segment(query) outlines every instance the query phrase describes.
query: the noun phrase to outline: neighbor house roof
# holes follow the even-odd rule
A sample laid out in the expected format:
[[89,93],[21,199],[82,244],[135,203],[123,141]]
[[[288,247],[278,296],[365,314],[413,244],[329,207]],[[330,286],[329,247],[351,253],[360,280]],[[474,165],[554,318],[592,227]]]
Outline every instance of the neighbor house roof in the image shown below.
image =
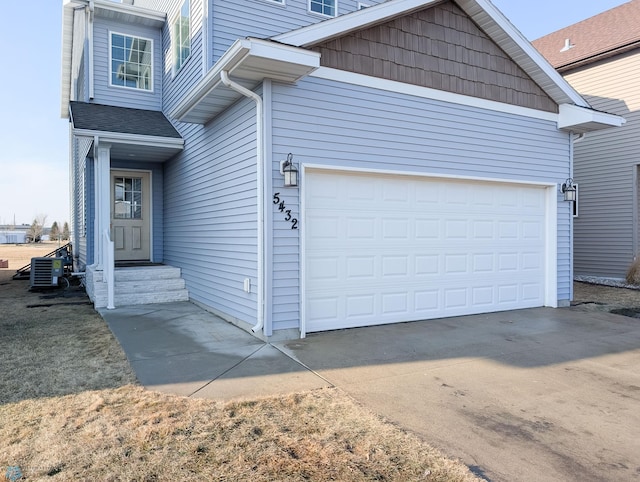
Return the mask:
[[603,59],[636,48],[640,48],[640,0],[632,0],[627,3],[552,33],[534,41],[533,44],[557,70],[563,71]]
[[90,131],[103,132],[113,132],[143,136],[151,136],[181,139],[181,136],[161,111],[155,111],[120,107],[72,101],[70,102],[71,118],[74,128]]

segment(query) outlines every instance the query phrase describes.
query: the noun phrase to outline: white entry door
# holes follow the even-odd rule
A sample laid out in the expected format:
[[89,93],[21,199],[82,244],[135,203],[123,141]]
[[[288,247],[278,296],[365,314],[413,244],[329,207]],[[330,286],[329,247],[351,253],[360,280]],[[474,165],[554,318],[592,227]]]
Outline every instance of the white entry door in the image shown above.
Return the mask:
[[145,171],[119,171],[111,170],[111,235],[115,248],[115,261],[150,261],[150,220],[151,216],[150,199],[150,173]]
[[545,304],[546,270],[546,189],[539,186],[417,177],[308,170],[305,178],[304,319],[307,332],[542,306]]

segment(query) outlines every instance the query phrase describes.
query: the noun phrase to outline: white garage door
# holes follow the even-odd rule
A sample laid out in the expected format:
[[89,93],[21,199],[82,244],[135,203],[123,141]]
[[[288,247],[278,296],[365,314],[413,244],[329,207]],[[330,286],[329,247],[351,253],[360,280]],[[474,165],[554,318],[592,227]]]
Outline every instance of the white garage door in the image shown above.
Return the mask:
[[305,180],[304,315],[306,332],[543,306],[545,291],[545,188],[523,185],[400,176],[308,170]]

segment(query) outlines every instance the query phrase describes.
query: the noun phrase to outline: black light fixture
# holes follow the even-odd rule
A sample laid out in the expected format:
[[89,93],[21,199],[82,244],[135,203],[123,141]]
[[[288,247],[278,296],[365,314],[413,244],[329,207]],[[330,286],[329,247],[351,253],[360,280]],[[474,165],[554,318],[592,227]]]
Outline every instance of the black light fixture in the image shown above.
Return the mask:
[[564,195],[564,201],[576,202],[576,188],[574,185],[572,178],[568,178],[561,186],[561,191]]
[[281,171],[284,176],[284,185],[287,187],[294,187],[298,185],[298,169],[294,166],[293,161],[293,156],[290,152],[287,157],[286,161],[282,161]]

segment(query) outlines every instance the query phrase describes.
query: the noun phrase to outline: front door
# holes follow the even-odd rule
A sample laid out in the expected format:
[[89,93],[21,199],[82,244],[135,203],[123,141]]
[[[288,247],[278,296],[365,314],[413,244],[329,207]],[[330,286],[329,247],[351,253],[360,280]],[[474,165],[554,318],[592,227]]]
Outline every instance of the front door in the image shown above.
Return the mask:
[[111,170],[111,236],[114,243],[116,261],[150,261],[150,221],[151,215],[150,192],[150,173],[145,171],[119,171]]

